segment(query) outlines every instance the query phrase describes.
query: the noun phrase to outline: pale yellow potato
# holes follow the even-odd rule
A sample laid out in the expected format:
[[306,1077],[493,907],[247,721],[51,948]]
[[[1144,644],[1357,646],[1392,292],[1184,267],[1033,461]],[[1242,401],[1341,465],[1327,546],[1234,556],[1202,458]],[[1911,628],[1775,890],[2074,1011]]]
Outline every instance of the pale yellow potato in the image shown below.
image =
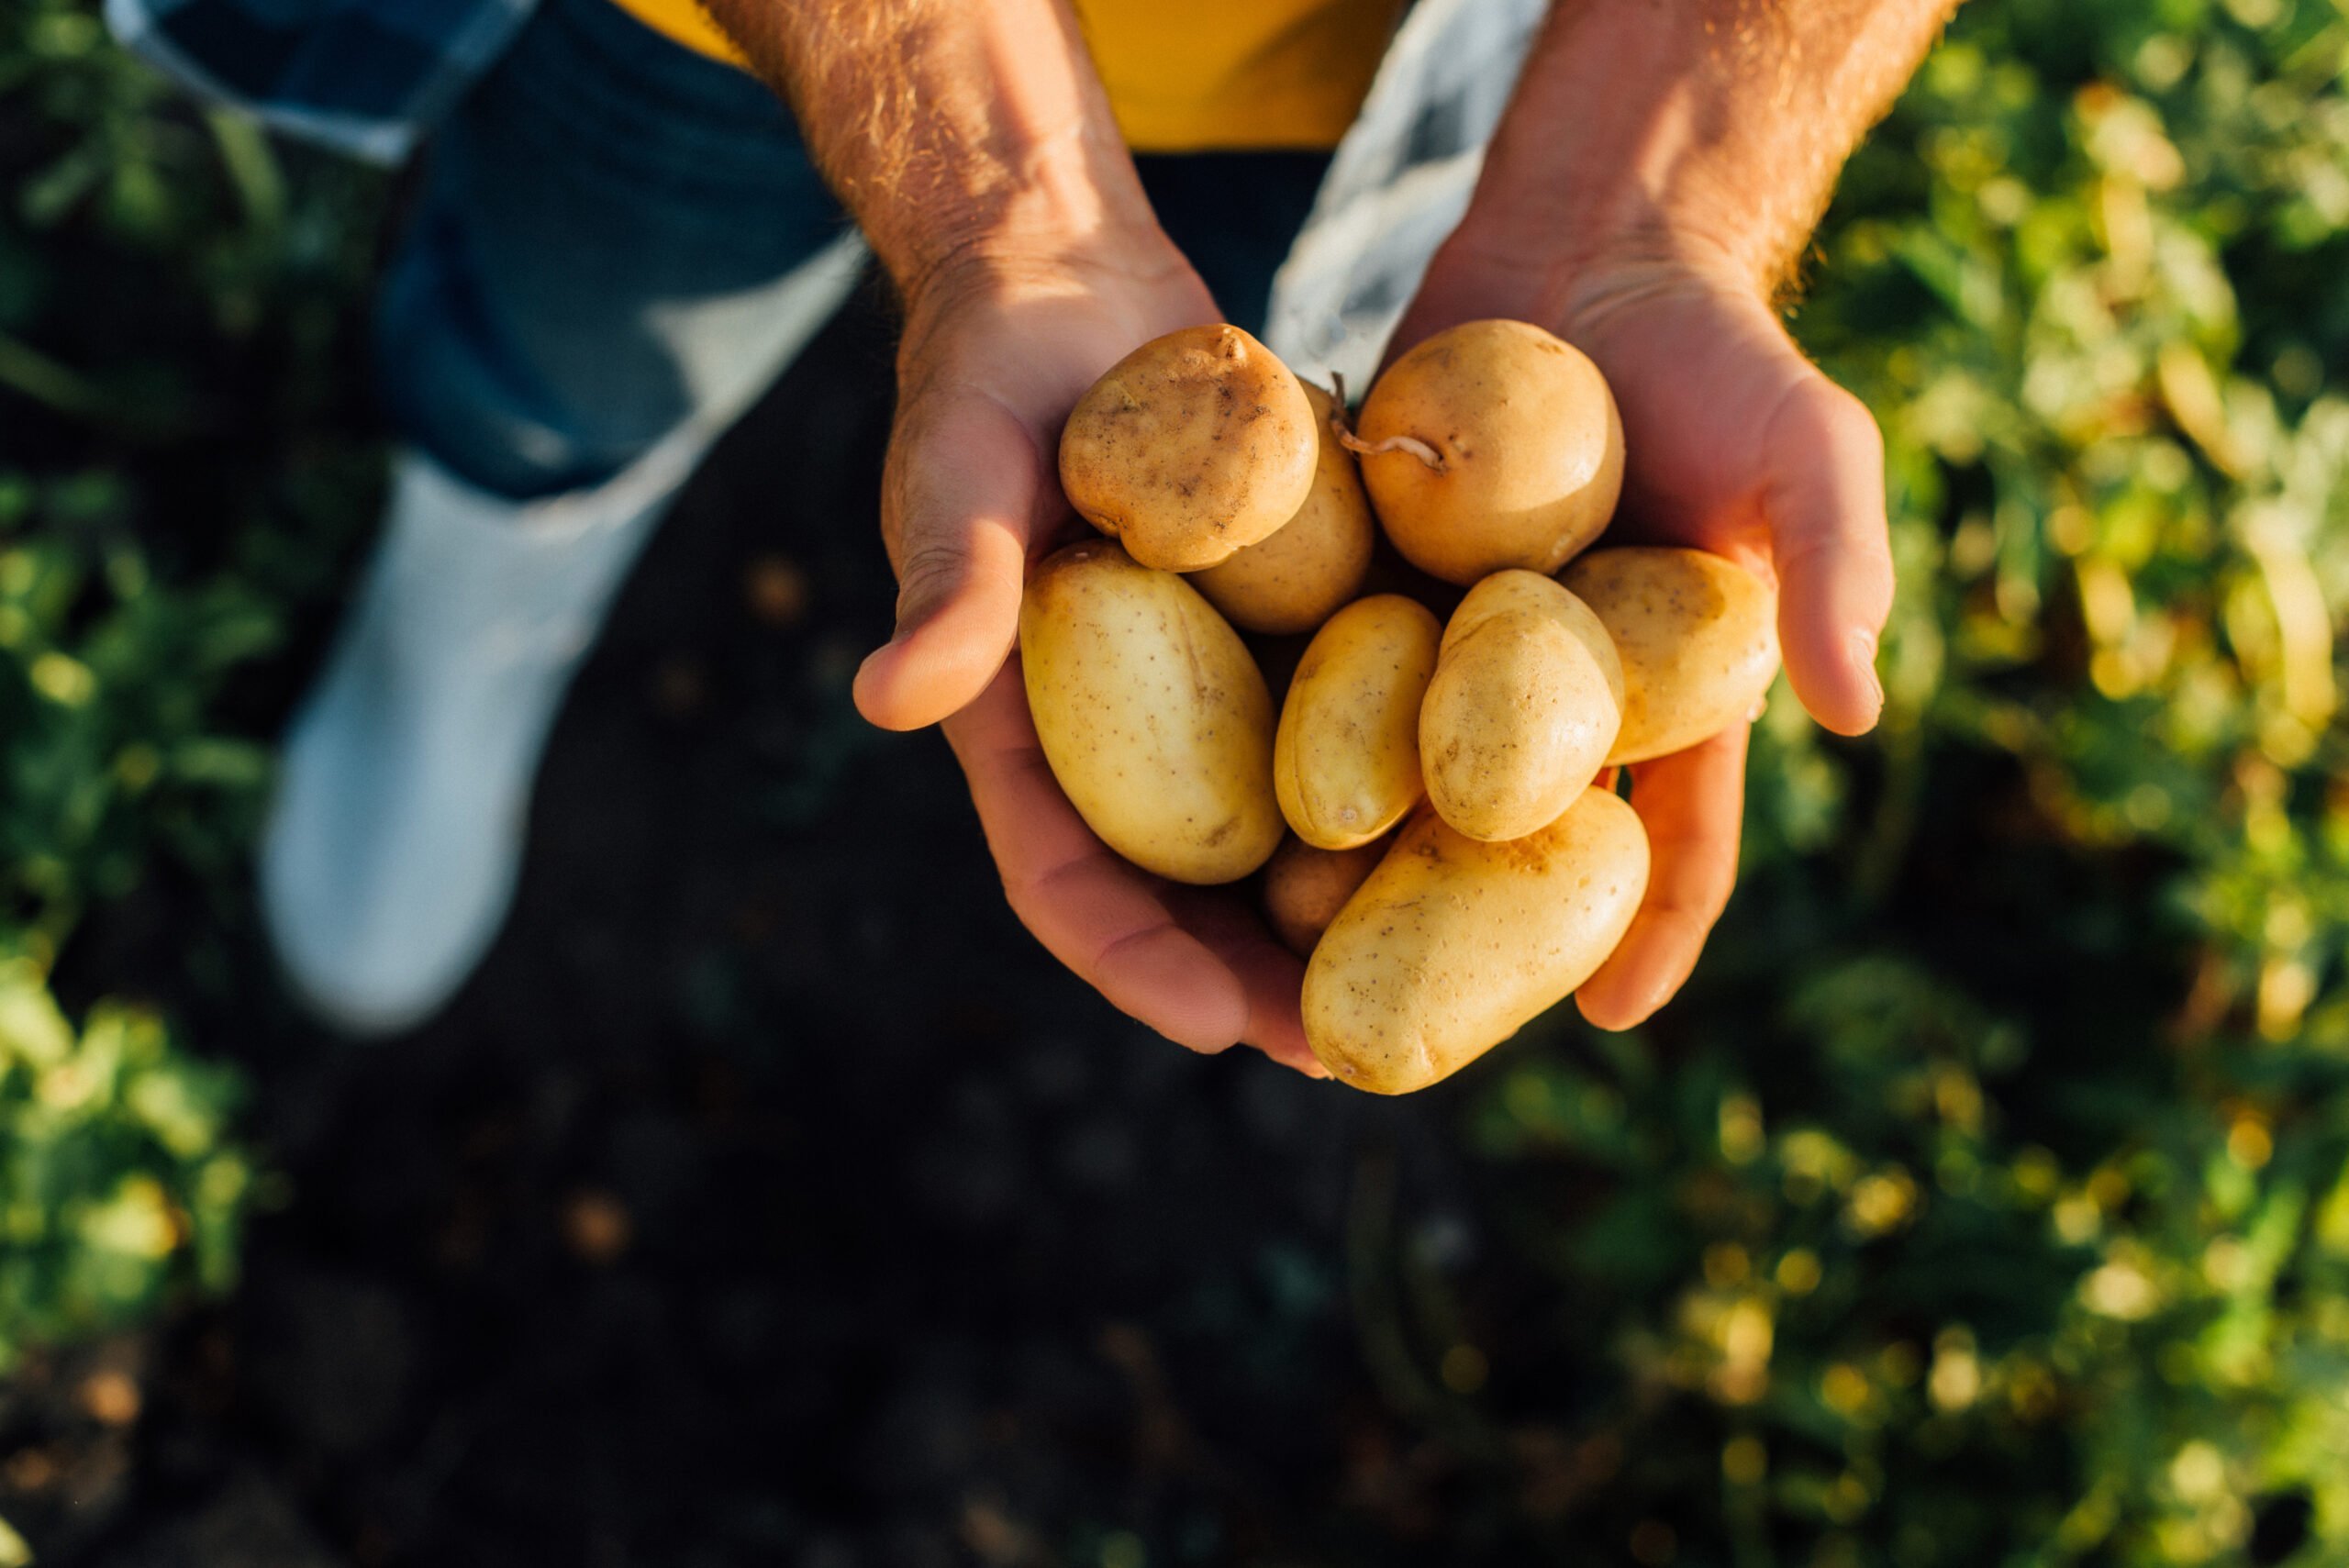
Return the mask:
[[1300,957],[1309,957],[1321,934],[1384,856],[1385,846],[1380,840],[1339,851],[1322,850],[1292,836],[1285,839],[1266,866],[1264,895],[1266,915],[1280,940]]
[[1064,427],[1058,452],[1063,488],[1074,508],[1146,566],[1184,573],[1209,567],[1280,529],[1304,505],[1314,483],[1319,450],[1317,421],[1301,383],[1259,340],[1235,326],[1211,325],[1181,329],[1144,344],[1111,368],[1080,398]]
[[1537,833],[1504,843],[1464,838],[1429,811],[1413,817],[1377,867],[1324,931],[1308,964],[1301,1002],[1306,1037],[1317,1058],[1340,1080],[1370,1092],[1402,1095],[1434,1084],[1477,1058],[1577,988],[1621,942],[1644,892],[1651,861],[1645,831],[1628,804],[1610,793],[1593,788]]
[[1308,644],[1283,702],[1275,740],[1273,778],[1282,813],[1298,838],[1321,849],[1341,850],[1366,842],[1386,833],[1424,796],[1418,728],[1424,695],[1436,666],[1441,628],[1433,614],[1409,597],[1388,594],[1357,601],[1331,617]]
[[1140,566],[1114,543],[1086,539],[1046,558],[1029,583],[1019,622],[1024,684],[1035,727],[1052,771],[1085,822],[1111,849],[1136,865],[1175,881],[1203,884],[1233,882],[1263,865],[1282,838],[1282,819],[1272,784],[1273,710],[1264,681],[1237,634],[1181,576]]
[[1364,402],[1358,424],[1363,477],[1380,523],[1403,556],[1435,577],[1466,585],[1506,567],[1552,573],[1598,536],[1611,517],[1622,484],[1623,446],[1620,417],[1602,373],[1581,351],[1541,328],[1517,320],[1480,320],[1462,324],[1427,339],[1397,360],[1379,379]]
[[1376,527],[1352,456],[1339,440],[1330,421],[1336,409],[1329,395],[1308,382],[1302,386],[1314,413],[1319,442],[1317,468],[1308,496],[1295,515],[1268,537],[1194,574],[1192,582],[1234,625],[1257,633],[1287,634],[1312,631],[1357,595],[1372,559]]
[[1620,548],[1589,552],[1574,562],[1561,579],[1603,622],[1623,665],[1626,697],[1622,725],[1606,760],[1612,765],[1639,762],[1685,750],[1754,716],[1779,668],[1775,591],[1753,573],[1707,551],[1669,548]]
[[1598,616],[1554,580],[1531,572],[1509,570],[1490,575],[1465,595],[1447,628],[1419,717],[1419,757],[1429,798],[1447,824],[1473,840],[1505,840],[1533,832],[1557,817],[1595,778],[1615,740],[1626,698],[1626,673]]

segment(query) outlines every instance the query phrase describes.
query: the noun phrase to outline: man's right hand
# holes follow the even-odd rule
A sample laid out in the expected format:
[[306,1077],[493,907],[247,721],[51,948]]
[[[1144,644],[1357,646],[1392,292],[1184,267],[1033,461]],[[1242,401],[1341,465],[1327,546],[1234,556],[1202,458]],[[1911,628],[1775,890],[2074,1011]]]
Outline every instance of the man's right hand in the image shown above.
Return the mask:
[[1076,523],[1057,483],[1056,442],[1069,409],[1100,374],[1138,345],[1179,328],[1219,319],[1204,284],[1163,236],[1113,256],[963,254],[912,286],[898,358],[898,403],[885,473],[882,530],[900,585],[896,635],[865,661],[854,685],[859,711],[880,727],[904,730],[941,722],[963,770],[1013,910],[1054,955],[1125,1012],[1187,1048],[1212,1052],[1243,1041],[1318,1077],[1297,1016],[1302,968],[1234,889],[1186,887],[1148,875],[1115,855],[1085,826],[1050,772],[1030,718],[1014,646],[1026,568]]
[[790,100],[809,148],[897,286],[907,312],[898,359],[898,403],[885,478],[883,531],[900,584],[896,635],[860,670],[855,700],[874,724],[902,730],[941,722],[963,766],[1012,907],[1049,950],[1126,1012],[1193,1050],[1219,1051],[1242,1040],[1317,1075],[1298,1016],[1303,970],[1237,890],[1186,888],[1149,876],[1115,856],[1087,828],[1050,773],[1030,717],[1014,649],[1026,569],[1074,519],[1057,484],[1057,438],[1074,402],[1108,367],[1152,337],[1218,317],[1208,290],[1156,223],[1067,0],[1000,0],[940,6],[929,0],[704,0],[759,72]]

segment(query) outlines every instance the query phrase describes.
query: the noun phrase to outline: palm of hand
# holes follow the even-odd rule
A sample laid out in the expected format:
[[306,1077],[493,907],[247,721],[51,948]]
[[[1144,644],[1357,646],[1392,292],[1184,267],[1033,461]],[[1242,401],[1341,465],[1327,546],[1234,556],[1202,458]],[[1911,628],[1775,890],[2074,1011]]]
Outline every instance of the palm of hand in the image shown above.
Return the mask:
[[964,298],[910,324],[900,357],[900,400],[884,483],[884,535],[900,579],[899,635],[860,672],[856,697],[865,716],[891,728],[943,721],[1016,914],[1055,956],[1121,1009],[1191,1049],[1215,1051],[1243,1041],[1318,1076],[1297,1015],[1302,967],[1235,889],[1186,887],[1148,875],[1112,853],[1086,827],[1051,773],[1032,723],[1013,645],[1025,566],[1076,525],[1058,485],[1055,442],[1069,409],[1099,374],[1139,344],[1183,326],[1218,319],[1212,302],[1187,266],[1154,275],[1043,276]]
[[[1780,640],[1790,681],[1806,707],[1829,729],[1854,734],[1872,726],[1882,699],[1872,671],[1876,635],[1889,608],[1892,583],[1886,537],[1881,439],[1866,409],[1804,359],[1760,295],[1687,277],[1648,281],[1558,325],[1607,374],[1625,420],[1626,485],[1608,542],[1680,545],[1713,550],[1778,584]],[[1740,725],[1698,748],[1632,767],[1632,802],[1648,830],[1653,856],[1650,886],[1626,940],[1576,995],[1582,1012],[1603,1028],[1631,1028],[1668,1000],[1692,971],[1708,933],[1725,907],[1736,875],[1747,729]],[[1538,301],[1497,299],[1489,288],[1448,292],[1439,284],[1421,295],[1397,336],[1398,345],[1473,315],[1516,314],[1540,322],[1545,314]]]
[[[1145,874],[1113,854],[1087,828],[1052,777],[1031,723],[1013,646],[1025,567],[1073,524],[1053,462],[1058,429],[1079,395],[1108,365],[1148,339],[1216,316],[1190,269],[1173,259],[1161,272],[1074,275],[1062,269],[958,295],[910,321],[900,357],[900,400],[885,482],[884,533],[901,582],[898,635],[859,672],[857,702],[876,724],[907,729],[943,719],[1016,913],[1048,949],[1119,1007],[1181,1043],[1208,1051],[1243,1041],[1318,1076],[1297,1012],[1302,967],[1236,892],[1180,886]],[[1781,584],[1781,640],[1795,691],[1821,723],[1844,733],[1867,728],[1881,701],[1870,666],[1889,599],[1879,437],[1866,411],[1804,361],[1760,297],[1681,278],[1626,294],[1564,327],[1607,373],[1625,416],[1628,482],[1614,539],[1695,545],[1733,558]],[[1629,1028],[1667,999],[1687,975],[1734,883],[1746,739],[1741,727],[1702,746],[1634,768],[1633,798],[1654,852],[1650,887],[1629,937],[1577,995],[1584,1014],[1605,1027]],[[1395,347],[1475,315],[1554,317],[1540,299],[1431,284],[1406,317]]]

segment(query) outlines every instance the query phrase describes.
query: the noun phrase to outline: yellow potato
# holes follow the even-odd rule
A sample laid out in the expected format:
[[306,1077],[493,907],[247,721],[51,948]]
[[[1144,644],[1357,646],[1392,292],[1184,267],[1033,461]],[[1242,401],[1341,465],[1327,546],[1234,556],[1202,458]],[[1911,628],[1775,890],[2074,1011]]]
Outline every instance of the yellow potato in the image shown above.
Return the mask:
[[1320,388],[1306,383],[1303,389],[1313,411],[1319,439],[1318,464],[1308,498],[1294,516],[1268,537],[1197,573],[1192,580],[1203,595],[1236,626],[1263,634],[1310,632],[1356,596],[1371,562],[1376,528],[1353,459],[1330,425],[1335,405]]
[[1314,412],[1298,380],[1255,338],[1234,326],[1211,325],[1181,329],[1142,345],[1106,373],[1079,400],[1064,427],[1058,451],[1061,483],[1074,508],[1146,566],[1180,573],[1208,567],[1275,532],[1303,506],[1314,482],[1319,446]]
[[1435,667],[1441,629],[1431,611],[1402,595],[1381,595],[1355,602],[1330,618],[1308,645],[1287,690],[1275,741],[1274,779],[1282,814],[1300,839],[1321,849],[1341,850],[1366,842],[1387,832],[1424,796],[1418,730],[1423,697]]
[[1341,851],[1322,850],[1292,836],[1285,840],[1265,868],[1264,904],[1268,918],[1283,942],[1300,957],[1309,957],[1322,932],[1382,859],[1386,847],[1378,840]]
[[1561,579],[1603,622],[1623,665],[1626,696],[1622,725],[1607,759],[1610,765],[1640,762],[1687,749],[1755,714],[1779,665],[1775,592],[1753,573],[1709,552],[1687,549],[1624,548],[1590,552],[1575,561]]
[[1625,703],[1626,674],[1597,615],[1554,581],[1537,573],[1513,570],[1494,573],[1466,594],[1445,630],[1435,673],[1427,689],[1419,721],[1419,754],[1429,798],[1447,824],[1473,840],[1504,840],[1533,832],[1557,817],[1594,779],[1614,741]]
[[1401,1095],[1436,1083],[1479,1056],[1577,988],[1621,941],[1646,886],[1650,851],[1642,826],[1626,803],[1605,790],[1588,790],[1553,822],[1531,836],[1499,844],[1463,838],[1429,811],[1413,817],[1380,863],[1323,933],[1308,964],[1301,1002],[1307,1040],[1318,1059],[1340,1080],[1372,1092]]
[[1283,824],[1272,784],[1273,711],[1264,682],[1239,637],[1181,576],[1140,566],[1114,543],[1087,539],[1047,557],[1030,582],[1020,612],[1019,644],[1025,686],[1036,729],[1051,769],[1085,820],[1110,848],[1138,866],[1176,881],[1200,884],[1233,882],[1263,864],[1279,842]]
[[1506,567],[1552,573],[1598,537],[1611,517],[1621,486],[1623,454],[1620,417],[1603,375],[1582,352],[1539,328],[1515,320],[1467,322],[1430,338],[1401,356],[1382,374],[1364,404],[1357,430],[1362,473],[1379,520],[1402,555],[1433,576],[1466,585]]

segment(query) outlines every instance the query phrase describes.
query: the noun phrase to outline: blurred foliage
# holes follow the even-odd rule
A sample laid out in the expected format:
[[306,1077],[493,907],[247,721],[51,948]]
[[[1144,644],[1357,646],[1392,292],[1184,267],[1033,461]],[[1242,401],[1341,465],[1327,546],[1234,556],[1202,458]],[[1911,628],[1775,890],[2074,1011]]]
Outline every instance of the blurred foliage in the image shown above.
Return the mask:
[[236,1074],[198,1062],[139,998],[77,995],[58,975],[84,917],[174,874],[239,897],[270,762],[245,676],[287,643],[294,609],[325,593],[373,484],[373,451],[338,428],[351,384],[348,319],[362,283],[377,182],[325,168],[294,187],[268,144],[244,121],[197,113],[112,47],[92,6],[54,0],[0,0],[0,1372],[28,1344],[124,1323],[181,1285],[220,1287],[233,1276],[239,1226],[255,1183],[230,1129]]
[[[1476,1397],[1454,1402],[1493,1427],[1519,1499],[1595,1560],[1726,1564],[2181,1564],[2349,1560],[2349,808],[2334,627],[2349,594],[2349,20],[2316,0],[1975,0],[1849,174],[1820,242],[1799,333],[1886,426],[1903,594],[1886,645],[1887,726],[1865,747],[1831,742],[1781,691],[1758,737],[1744,880],[1691,991],[1638,1039],[1559,1038],[1490,1077],[1474,1112],[1475,1143],[1497,1162],[1508,1256],[1544,1268],[1564,1303],[1544,1342],[1464,1346]],[[1588,1391],[1579,1411],[1512,1408],[1512,1373]]]
[[19,960],[0,973],[0,1373],[25,1343],[80,1334],[153,1304],[167,1285],[184,1276],[215,1289],[233,1279],[239,1220],[252,1183],[248,1161],[223,1139],[236,1095],[233,1073],[195,1062],[176,1049],[152,1014],[114,1004],[97,1006],[77,1036],[49,996],[37,966]]
[[[2349,361],[2349,19],[2319,0],[1976,0],[1852,170],[1820,243],[1801,335],[1886,424],[1903,593],[1886,647],[1887,727],[1860,746],[1822,738],[1782,693],[1759,732],[1739,899],[1686,998],[1638,1036],[1590,1037],[1560,1016],[1463,1086],[1486,1197],[1469,1243],[1394,1246],[1389,1178],[1368,1167],[1351,1254],[1367,1362],[1395,1407],[1486,1485],[1408,1520],[1408,1467],[1372,1473],[1360,1511],[1465,1542],[1497,1538],[1496,1509],[1577,1560],[1722,1565],[2318,1563],[2349,1553],[2349,819],[2333,626],[2349,593],[2349,403],[2334,389]],[[112,53],[79,0],[0,0],[0,708],[9,739],[0,848],[0,1346],[119,1320],[179,1281],[224,1281],[251,1178],[226,1129],[235,1089],[134,1003],[50,995],[78,922],[170,869],[236,886],[267,774],[252,672],[285,669],[294,624],[336,581],[374,476],[351,396],[351,318],[381,188],[357,172],[284,158],[238,120],[190,109]]]

